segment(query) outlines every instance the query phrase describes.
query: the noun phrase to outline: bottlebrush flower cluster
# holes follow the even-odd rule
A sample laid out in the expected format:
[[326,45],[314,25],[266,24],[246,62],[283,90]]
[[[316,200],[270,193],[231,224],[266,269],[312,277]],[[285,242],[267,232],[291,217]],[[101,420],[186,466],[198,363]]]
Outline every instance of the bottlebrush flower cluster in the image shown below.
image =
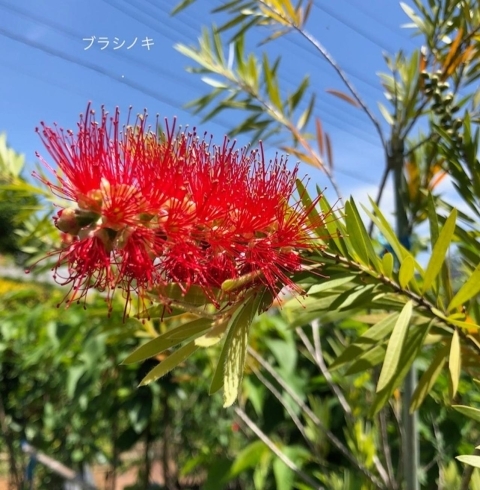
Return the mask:
[[211,139],[199,137],[196,132],[176,132],[174,123],[161,133],[146,126],[146,112],[130,124],[130,112],[126,124],[121,126],[118,108],[112,117],[102,108],[100,121],[95,120],[95,112],[89,108],[80,118],[77,133],[42,124],[37,130],[57,169],[42,161],[56,175],[55,183],[43,176],[37,175],[56,195],[72,202],[72,206],[60,209],[54,219],[56,227],[62,232],[63,246],[59,251],[55,271],[58,282],[71,285],[69,302],[82,298],[91,287],[107,292],[108,303],[115,288],[123,289],[129,299],[132,292],[140,293],[176,282],[185,292],[194,284],[200,287],[215,304],[215,292],[226,281],[250,274],[252,278],[242,287],[249,288],[264,283],[276,295],[284,285],[298,290],[290,278],[290,274],[302,268],[301,250],[313,247],[312,224],[308,218],[309,209],[291,201],[298,169],[289,172],[284,159],[277,159],[267,164],[262,150],[237,149],[226,138],[221,146],[214,146]]

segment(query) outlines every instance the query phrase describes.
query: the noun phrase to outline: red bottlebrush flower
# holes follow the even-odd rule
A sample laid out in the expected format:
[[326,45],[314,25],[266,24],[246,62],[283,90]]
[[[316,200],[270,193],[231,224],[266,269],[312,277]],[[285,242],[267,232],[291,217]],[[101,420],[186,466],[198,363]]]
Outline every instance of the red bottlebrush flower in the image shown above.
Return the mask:
[[307,211],[298,203],[291,202],[298,170],[288,171],[285,160],[276,158],[267,165],[263,150],[236,149],[226,138],[222,146],[216,146],[209,140],[199,138],[195,131],[176,133],[174,124],[162,135],[146,127],[146,114],[138,117],[134,124],[121,127],[118,109],[111,118],[103,109],[99,124],[88,106],[86,116],[81,116],[77,134],[43,124],[40,136],[59,169],[54,170],[44,162],[57,178],[56,184],[41,176],[37,176],[57,195],[75,203],[76,207],[61,209],[54,220],[58,229],[72,239],[64,241],[64,248],[58,253],[57,276],[65,265],[68,273],[63,282],[71,284],[74,299],[81,298],[91,286],[105,290],[109,299],[114,288],[122,288],[129,300],[131,292],[139,293],[175,282],[186,292],[191,285],[200,286],[215,304],[213,290],[221,288],[224,282],[248,275],[251,280],[241,282],[240,290],[264,284],[276,295],[285,285],[299,291],[290,276],[302,267],[301,251],[313,247],[312,226]]

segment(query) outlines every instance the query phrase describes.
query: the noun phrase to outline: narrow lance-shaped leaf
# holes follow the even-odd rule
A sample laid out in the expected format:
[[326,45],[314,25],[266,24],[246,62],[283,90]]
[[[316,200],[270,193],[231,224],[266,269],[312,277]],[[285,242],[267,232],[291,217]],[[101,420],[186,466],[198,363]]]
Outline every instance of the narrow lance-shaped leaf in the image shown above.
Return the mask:
[[456,456],[456,459],[461,462],[477,468],[480,468],[480,456],[472,455],[463,455],[459,456]]
[[333,89],[327,89],[326,92],[336,96],[354,106],[355,107],[360,107],[359,103],[353,98],[347,94],[343,92]]
[[480,422],[480,410],[472,407],[460,405],[452,405],[452,409],[453,408],[464,415],[478,422]]
[[460,378],[461,370],[461,351],[459,334],[457,329],[455,329],[451,341],[449,359],[450,385],[450,392],[451,398],[454,398],[457,392]]
[[237,398],[240,384],[243,377],[248,341],[249,330],[254,316],[257,310],[259,302],[261,299],[261,294],[250,298],[242,308],[234,319],[229,330],[226,342],[228,349],[226,354],[226,358],[224,372],[224,407],[228,407],[232,405]]
[[413,306],[412,301],[407,301],[398,318],[388,343],[384,361],[377,386],[377,392],[381,391],[390,381],[397,371],[401,354],[412,313]]
[[450,312],[459,306],[462,305],[480,293],[480,263],[474,271],[452,299],[446,311]]
[[140,384],[141,387],[148,384],[151,382],[156,380],[169,372],[193,354],[198,348],[193,341],[192,341],[187,344],[174,352],[158,365],[149,372],[143,379]]
[[181,343],[189,338],[193,339],[198,337],[208,330],[212,322],[212,320],[201,318],[175,328],[164,333],[140,346],[123,361],[123,364],[129,364],[142,361],[155,356]]
[[423,374],[418,383],[413,394],[409,412],[412,413],[420,407],[426,397],[433,387],[445,364],[449,351],[449,345],[445,345],[438,351],[427,370]]
[[415,262],[412,256],[408,255],[402,262],[400,267],[399,274],[399,283],[402,288],[406,288],[409,283],[414,277],[415,266]]
[[329,368],[331,371],[340,367],[349,362],[353,361],[367,350],[373,347],[384,340],[386,336],[390,334],[400,314],[394,313],[385,318],[370,328],[360,337],[345,349]]
[[447,252],[452,240],[454,234],[456,218],[457,214],[456,209],[453,209],[440,232],[438,239],[433,249],[432,254],[425,272],[423,288],[423,292],[426,292],[431,286],[441,269]]
[[429,322],[420,325],[416,325],[408,330],[397,368],[390,382],[382,390],[378,392],[372,404],[371,413],[374,415],[386,404],[393,392],[401,383],[421,350],[427,335],[433,322]]

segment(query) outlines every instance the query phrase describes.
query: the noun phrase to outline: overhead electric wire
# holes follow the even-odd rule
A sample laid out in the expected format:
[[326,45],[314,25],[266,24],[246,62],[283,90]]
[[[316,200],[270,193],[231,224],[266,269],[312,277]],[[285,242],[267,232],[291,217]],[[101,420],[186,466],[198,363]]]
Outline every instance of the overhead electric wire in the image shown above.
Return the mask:
[[[134,18],[138,21],[151,28],[151,29],[158,30],[150,22],[150,18],[148,23],[138,16],[127,10],[120,5],[112,2],[111,0],[102,0],[107,4],[112,6],[126,15]],[[318,102],[322,105],[329,105],[337,112],[341,110],[343,112],[347,112],[343,109],[340,109],[334,104],[328,102],[328,101],[323,100]],[[333,116],[338,118],[343,124],[349,124],[358,132],[359,127],[355,125],[348,122],[347,123],[338,116]],[[133,2],[129,2],[128,5],[135,8],[143,13],[143,10]],[[369,139],[372,135],[366,131],[362,131],[364,132],[363,138]],[[380,144],[376,141],[374,142],[370,140],[369,142],[375,145]],[[297,88],[294,82],[291,82],[294,87]],[[332,125],[336,126],[333,122]],[[350,118],[350,112],[349,115]]]
[[409,41],[410,43],[415,44],[411,37],[406,35],[404,30],[397,30],[397,28],[385,23],[384,19],[381,19],[370,11],[362,6],[363,4],[357,1],[355,3],[351,0],[342,0],[345,2],[376,22],[392,32],[397,35],[404,38],[404,39]]
[[344,25],[365,39],[369,41],[382,49],[388,51],[395,52],[395,49],[391,49],[391,46],[387,46],[380,40],[376,37],[372,35],[367,31],[358,27],[330,8],[323,5],[321,6],[314,3],[313,6],[318,10],[320,10],[328,14],[328,15]]
[[[84,67],[103,75],[125,84],[136,90],[138,90],[170,106],[179,109],[183,105],[178,101],[166,98],[159,93],[134,82],[120,78],[110,73],[102,67],[65,54],[58,50],[23,37],[16,34],[0,28],[0,33],[9,38],[21,43],[42,51],[52,56],[58,57],[64,60]],[[360,176],[348,171],[337,168],[337,172],[365,182],[364,176]],[[350,136],[355,136],[351,133],[331,122],[332,125],[345,132]],[[364,138],[357,137],[368,143]],[[129,57],[127,61],[132,61]],[[72,36],[71,33],[66,35]],[[212,121],[214,125],[216,121]],[[325,119],[326,123],[329,120]],[[37,20],[37,22],[43,22]],[[64,85],[62,88],[66,88]]]

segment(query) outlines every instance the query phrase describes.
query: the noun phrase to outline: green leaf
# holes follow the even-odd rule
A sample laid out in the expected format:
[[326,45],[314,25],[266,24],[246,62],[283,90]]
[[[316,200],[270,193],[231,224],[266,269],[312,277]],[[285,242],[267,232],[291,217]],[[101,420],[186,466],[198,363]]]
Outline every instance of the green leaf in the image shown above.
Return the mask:
[[243,374],[248,344],[248,337],[251,324],[257,310],[259,301],[259,295],[250,298],[242,307],[238,314],[234,319],[230,327],[226,341],[228,347],[224,370],[224,407],[228,407],[232,405],[237,398],[239,389]]
[[420,407],[426,397],[433,387],[444,366],[449,350],[449,346],[447,345],[441,348],[437,353],[428,368],[423,374],[418,383],[413,394],[409,412],[412,413]]
[[360,337],[344,350],[336,360],[330,365],[329,370],[331,371],[337,369],[347,363],[351,362],[366,351],[380,342],[384,340],[387,335],[392,331],[399,316],[399,313],[393,313],[371,327]]
[[297,129],[300,131],[307,123],[310,118],[313,109],[315,105],[315,94],[313,94],[310,100],[309,104],[305,110],[301,115],[297,123]]
[[388,343],[384,361],[377,386],[377,393],[386,387],[398,370],[399,362],[412,313],[413,305],[412,301],[410,299],[405,305],[400,314],[394,327]]
[[340,277],[322,282],[311,287],[308,291],[308,295],[310,296],[327,291],[325,292],[332,292],[332,293],[336,291],[338,287],[353,281],[357,278],[357,275],[348,275],[344,277]]
[[386,277],[391,279],[392,277],[393,272],[394,260],[393,254],[392,253],[388,252],[383,255],[382,259],[383,269],[384,274]]
[[162,334],[139,347],[124,360],[122,364],[129,364],[139,362],[155,356],[181,343],[187,339],[194,339],[200,336],[211,327],[212,320],[201,318],[179,326]]
[[468,279],[462,286],[453,298],[448,306],[447,311],[450,312],[459,306],[462,305],[480,293],[480,263],[473,272]]
[[405,289],[414,276],[415,268],[415,261],[411,255],[407,255],[402,262],[399,271],[399,282],[401,287]]
[[141,381],[140,386],[146,385],[156,380],[169,372],[193,354],[198,348],[193,341],[192,341],[187,344],[176,351],[170,355],[163,361],[149,372]]
[[209,347],[214,345],[218,343],[223,337],[226,330],[228,326],[228,319],[223,321],[215,322],[215,324],[203,335],[195,340],[195,345],[202,347]]
[[234,477],[238,475],[248,469],[256,467],[263,454],[269,451],[266,445],[260,440],[256,440],[248,445],[242,450],[238,454],[231,468],[230,472],[230,476]]
[[451,341],[449,357],[450,388],[450,394],[451,398],[455,397],[457,391],[461,373],[461,351],[459,334],[457,329],[455,329]]
[[374,367],[381,363],[385,356],[386,348],[384,343],[381,343],[359,356],[356,360],[347,370],[345,374],[350,375],[357,374],[364,371],[369,370]]
[[442,228],[437,241],[433,249],[431,258],[430,259],[425,272],[423,287],[423,292],[426,292],[431,286],[441,269],[448,249],[450,246],[455,230],[455,225],[457,213],[456,209],[453,209]]
[[209,389],[209,394],[211,395],[219,391],[223,387],[224,381],[224,370],[225,362],[228,350],[228,346],[226,341],[225,341],[218,359],[216,368],[215,369]]
[[472,455],[459,455],[461,456],[456,456],[456,459],[461,462],[477,468],[480,468],[480,456]]
[[377,393],[372,405],[371,412],[372,415],[376,414],[387,402],[395,389],[399,386],[421,350],[427,335],[433,322],[429,322],[420,325],[416,325],[408,330],[408,333],[404,343],[397,369],[388,385],[386,385],[384,389]]
[[388,110],[382,103],[378,102],[378,106],[382,115],[388,124],[392,126],[394,123],[393,117],[391,115]]
[[[377,257],[370,240],[356,209],[352,199],[345,203],[345,211],[346,215],[345,220],[350,241],[361,262],[365,265],[369,265],[369,255],[375,265],[377,261]],[[368,250],[368,244],[370,244],[370,250]]]
[[464,415],[478,422],[480,422],[480,409],[477,409],[472,407],[460,405],[452,405],[452,409],[453,408]]
[[303,183],[300,179],[296,179],[296,188],[305,209],[308,210],[308,218],[310,222],[314,228],[315,233],[320,237],[325,234],[324,230],[324,226],[319,226],[319,224],[323,222],[317,210],[313,205],[313,201],[309,195],[307,190]]

